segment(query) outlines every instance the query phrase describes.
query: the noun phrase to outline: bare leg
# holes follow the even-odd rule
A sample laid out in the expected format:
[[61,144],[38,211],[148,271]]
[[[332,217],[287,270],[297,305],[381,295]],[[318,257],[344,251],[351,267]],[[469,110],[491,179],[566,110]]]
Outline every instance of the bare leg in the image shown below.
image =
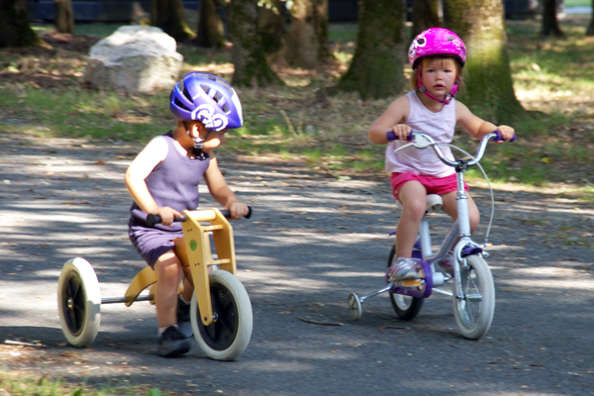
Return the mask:
[[[444,212],[448,214],[454,221],[457,219],[456,192],[454,191],[449,193],[442,195],[443,204],[443,208]],[[469,219],[472,234],[474,232],[480,221],[480,214],[478,209],[474,201],[471,196],[467,192],[468,200]]]
[[420,183],[416,181],[410,181],[403,184],[398,193],[398,196],[403,208],[399,223],[398,222],[396,241],[396,257],[411,257],[413,248],[418,232],[419,225],[424,215],[426,207],[426,191],[424,186]]
[[156,289],[155,303],[156,307],[157,320],[159,328],[164,328],[176,324],[177,320],[176,315],[178,287],[182,274],[181,265],[177,257],[172,250],[161,255],[155,264],[155,268],[157,272],[158,278]]

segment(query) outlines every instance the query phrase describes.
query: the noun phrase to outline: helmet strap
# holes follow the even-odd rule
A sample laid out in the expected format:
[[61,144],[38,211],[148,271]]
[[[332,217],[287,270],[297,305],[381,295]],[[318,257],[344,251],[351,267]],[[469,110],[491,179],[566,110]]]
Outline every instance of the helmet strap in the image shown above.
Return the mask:
[[459,79],[456,80],[450,92],[443,98],[438,98],[431,94],[422,84],[422,74],[421,65],[419,65],[417,83],[417,87],[420,91],[433,100],[448,105],[454,97],[459,87]]
[[187,134],[191,138],[195,145],[192,148],[192,154],[198,159],[203,160],[209,157],[209,154],[203,151],[203,144],[208,138],[210,131],[207,130],[207,135],[204,140],[198,136],[197,138],[193,137],[191,131],[187,127],[185,121],[183,123]]

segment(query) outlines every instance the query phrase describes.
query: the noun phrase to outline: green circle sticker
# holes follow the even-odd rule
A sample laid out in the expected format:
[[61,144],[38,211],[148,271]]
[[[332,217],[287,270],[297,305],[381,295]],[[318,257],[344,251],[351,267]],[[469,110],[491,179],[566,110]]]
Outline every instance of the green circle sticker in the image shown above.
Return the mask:
[[197,240],[191,240],[190,243],[190,247],[192,251],[195,251],[197,249],[198,245],[199,244],[195,241]]

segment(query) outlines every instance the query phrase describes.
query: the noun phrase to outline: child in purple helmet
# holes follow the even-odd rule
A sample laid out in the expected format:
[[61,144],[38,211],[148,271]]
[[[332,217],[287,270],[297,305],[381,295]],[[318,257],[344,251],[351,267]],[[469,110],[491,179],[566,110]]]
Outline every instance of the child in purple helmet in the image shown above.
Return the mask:
[[[438,194],[443,198],[443,210],[454,219],[457,215],[456,196],[457,183],[454,169],[442,163],[431,150],[406,150],[394,153],[395,148],[406,143],[407,137],[413,129],[430,135],[437,143],[449,143],[453,140],[455,125],[459,125],[477,140],[498,128],[506,142],[514,136],[514,129],[505,125],[497,126],[474,115],[465,105],[454,98],[461,80],[462,68],[466,61],[466,51],[464,43],[455,33],[443,28],[431,28],[419,34],[410,45],[408,56],[413,72],[411,82],[413,90],[393,101],[381,116],[372,124],[368,133],[369,139],[376,144],[387,144],[385,157],[387,170],[391,173],[392,194],[402,204],[402,212],[397,229],[394,260],[387,273],[389,281],[417,278],[417,263],[411,256],[419,225],[425,211],[425,198],[427,194]],[[479,222],[479,211],[470,196],[468,200],[471,229],[475,229]],[[444,145],[440,148],[451,157],[449,146]]]
[[[192,332],[189,322],[189,304],[193,291],[192,283],[184,277],[183,295],[177,296],[178,286],[184,274],[179,259],[173,251],[174,239],[182,237],[181,224],[174,221],[174,217],[182,217],[182,210],[195,210],[199,205],[198,185],[204,179],[213,198],[230,211],[231,217],[235,219],[245,216],[248,212],[248,206],[240,201],[227,184],[212,153],[222,142],[223,135],[228,128],[240,128],[243,122],[241,105],[236,93],[229,84],[217,76],[206,73],[193,72],[188,74],[174,86],[170,98],[170,109],[176,117],[176,124],[174,129],[151,140],[131,163],[125,174],[126,185],[133,199],[129,224],[129,236],[132,243],[147,263],[157,271],[158,278],[155,302],[159,333],[158,354],[167,357],[175,357],[189,351]],[[160,215],[163,223],[150,227],[145,222],[148,214]]]

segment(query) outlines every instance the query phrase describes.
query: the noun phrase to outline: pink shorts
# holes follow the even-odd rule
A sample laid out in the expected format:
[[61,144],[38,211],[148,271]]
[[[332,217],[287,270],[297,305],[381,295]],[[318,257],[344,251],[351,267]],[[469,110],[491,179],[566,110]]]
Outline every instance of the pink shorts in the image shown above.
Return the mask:
[[[457,190],[457,183],[456,174],[444,177],[437,177],[426,175],[419,175],[411,173],[403,173],[393,172],[390,178],[393,196],[398,200],[398,192],[404,183],[415,180],[422,184],[425,187],[427,194],[435,194],[442,195]],[[465,190],[468,191],[468,185],[464,183]]]

